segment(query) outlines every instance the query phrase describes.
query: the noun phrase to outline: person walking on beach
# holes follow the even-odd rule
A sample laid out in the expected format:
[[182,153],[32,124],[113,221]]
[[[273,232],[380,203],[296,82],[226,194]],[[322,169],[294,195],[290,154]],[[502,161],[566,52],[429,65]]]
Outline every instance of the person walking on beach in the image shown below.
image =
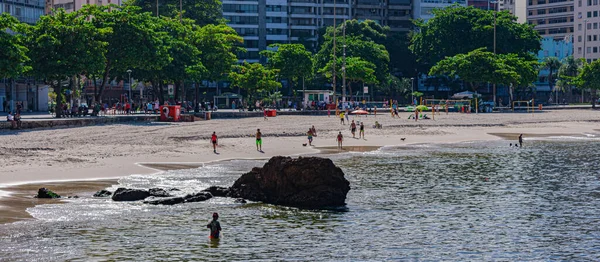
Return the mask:
[[211,137],[211,142],[213,146],[213,152],[216,153],[216,148],[218,144],[218,138],[216,134],[216,132],[213,132],[212,136]]
[[359,138],[361,138],[361,136],[364,140],[364,122],[362,122],[360,123],[359,132]]
[[518,139],[519,143],[519,147],[523,148],[522,147],[523,139],[523,134],[520,134]]
[[352,120],[351,125],[351,132],[353,136],[353,138],[355,138],[356,126],[355,122],[353,121],[355,120]]
[[313,132],[311,128],[310,127],[307,133],[308,140],[309,144],[309,146],[312,146],[313,136]]
[[218,213],[213,213],[213,219],[207,226],[210,230],[210,238],[213,239],[219,239],[220,237],[220,232],[222,229],[219,222],[217,221],[219,216]]
[[338,149],[342,150],[340,149],[342,149],[343,136],[341,132],[341,130],[337,136],[336,141],[337,139]]
[[256,136],[256,141],[257,151],[262,151],[262,132],[261,134],[260,129],[257,129]]

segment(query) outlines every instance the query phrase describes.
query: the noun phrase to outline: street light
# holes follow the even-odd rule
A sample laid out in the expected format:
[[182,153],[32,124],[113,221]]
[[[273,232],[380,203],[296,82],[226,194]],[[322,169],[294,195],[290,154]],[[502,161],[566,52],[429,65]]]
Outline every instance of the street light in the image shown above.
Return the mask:
[[132,70],[128,69],[130,70],[127,70],[127,72],[129,76],[129,100],[131,100],[131,84],[132,86],[131,77]]
[[[492,4],[494,4],[494,25],[493,44],[493,51],[495,55],[496,53],[496,37],[497,11],[497,6],[498,1],[491,1]],[[497,106],[496,101],[497,101],[496,92],[496,83],[494,83],[493,86],[493,100],[494,106]]]
[[411,77],[411,103],[413,103],[414,99],[414,77]]

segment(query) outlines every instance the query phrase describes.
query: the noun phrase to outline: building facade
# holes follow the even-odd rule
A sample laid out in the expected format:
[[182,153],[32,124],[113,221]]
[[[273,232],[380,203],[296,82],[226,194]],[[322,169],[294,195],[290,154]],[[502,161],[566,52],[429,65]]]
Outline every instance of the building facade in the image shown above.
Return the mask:
[[534,25],[536,30],[544,37],[551,37],[558,40],[563,39],[574,34],[574,20],[575,6],[573,0],[527,0],[527,22]]
[[44,0],[0,0],[0,13],[9,13],[20,21],[26,23],[31,24],[35,24],[40,17],[40,16],[44,15]]
[[71,12],[79,10],[85,5],[103,5],[114,4],[121,5],[124,0],[46,0],[45,11],[46,14],[51,14],[53,9],[63,8],[67,12]]
[[433,17],[432,11],[435,9],[442,9],[452,5],[457,4],[463,6],[467,5],[467,0],[413,0],[413,19],[422,19],[426,21]]
[[575,8],[576,18],[575,24],[576,24],[574,36],[575,41],[574,46],[575,51],[573,56],[576,58],[584,58],[587,62],[591,62],[600,59],[600,5],[599,0],[578,0],[577,4]]

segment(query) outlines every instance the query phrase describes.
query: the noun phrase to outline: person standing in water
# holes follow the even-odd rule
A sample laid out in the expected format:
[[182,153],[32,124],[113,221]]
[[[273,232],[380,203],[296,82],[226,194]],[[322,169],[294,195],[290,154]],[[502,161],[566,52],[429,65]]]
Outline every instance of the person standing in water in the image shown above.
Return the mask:
[[341,130],[337,136],[337,140],[336,138],[338,145],[338,149],[342,149],[343,136],[341,132]]
[[257,151],[262,151],[262,132],[261,134],[260,129],[257,129],[256,136],[256,141]]
[[216,148],[218,144],[218,139],[216,133],[217,132],[213,132],[212,136],[211,137],[211,142],[213,146],[213,152],[216,153]]
[[519,143],[519,147],[522,147],[523,139],[523,134],[520,134],[518,139]]
[[213,219],[207,226],[210,230],[210,238],[213,239],[219,239],[220,237],[220,231],[222,230],[219,222],[217,221],[219,216],[218,217],[218,213],[213,213]]

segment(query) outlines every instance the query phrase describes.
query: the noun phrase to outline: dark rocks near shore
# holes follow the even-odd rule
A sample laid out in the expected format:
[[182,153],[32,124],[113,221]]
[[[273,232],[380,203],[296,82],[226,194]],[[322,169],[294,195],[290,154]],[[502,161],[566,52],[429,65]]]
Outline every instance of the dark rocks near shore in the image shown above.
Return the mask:
[[49,199],[56,198],[61,198],[61,196],[50,190],[46,188],[40,188],[36,196],[33,197],[38,198],[51,198]]
[[113,202],[114,201],[136,201],[145,199],[150,196],[150,192],[146,190],[136,189],[118,188],[114,193],[112,197]]
[[165,190],[161,188],[152,188],[148,190],[150,191],[149,192],[150,196],[159,197],[171,197],[172,195],[170,194]]
[[107,190],[99,190],[101,191],[97,191],[93,196],[94,197],[102,198],[105,197],[110,197],[112,194],[112,192]]
[[[112,201],[132,201],[145,200],[144,203],[155,205],[172,205],[186,203],[206,201],[214,197],[227,197],[236,198],[234,203],[246,203],[246,200],[263,202],[271,204],[304,208],[337,208],[345,205],[346,196],[350,188],[349,181],[344,178],[344,172],[329,159],[316,157],[305,157],[295,158],[278,156],[272,158],[262,167],[256,167],[236,180],[231,188],[212,186],[197,193],[180,196],[174,196],[168,193],[181,190],[173,188],[167,190],[160,188],[152,188],[148,190],[119,188],[112,195]],[[106,190],[102,190],[93,195],[97,197],[107,197],[112,193]]]
[[334,165],[330,159],[315,157],[301,157],[296,159],[278,156],[270,159],[262,168],[256,167],[239,178],[229,190],[228,197],[241,198],[253,201],[259,201],[272,204],[305,208],[320,208],[337,207],[345,205],[346,195],[350,189],[349,181],[344,178],[344,174],[340,168]]
[[212,196],[217,197],[225,197],[229,194],[230,190],[229,188],[216,186],[212,186],[204,190],[201,191],[204,192],[208,192],[212,194]]

